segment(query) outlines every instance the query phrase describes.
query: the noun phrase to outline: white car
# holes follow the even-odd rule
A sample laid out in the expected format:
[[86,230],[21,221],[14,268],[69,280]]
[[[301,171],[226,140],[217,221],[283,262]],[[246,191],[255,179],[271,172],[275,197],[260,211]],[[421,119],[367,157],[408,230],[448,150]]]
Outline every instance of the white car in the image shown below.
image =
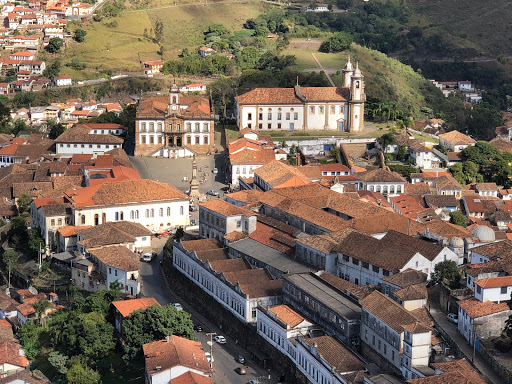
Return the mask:
[[213,339],[216,343],[223,344],[227,343],[226,342],[226,340],[224,336],[222,336],[218,335],[220,336],[215,336]]
[[183,309],[182,305],[179,303],[175,303],[171,304],[179,311],[182,311]]
[[212,173],[214,174],[218,174],[218,168],[213,168]]
[[455,314],[451,313],[447,315],[447,320],[455,324],[458,324],[458,316]]
[[152,253],[145,253],[143,256],[143,261],[146,262],[150,262],[153,260],[153,256]]

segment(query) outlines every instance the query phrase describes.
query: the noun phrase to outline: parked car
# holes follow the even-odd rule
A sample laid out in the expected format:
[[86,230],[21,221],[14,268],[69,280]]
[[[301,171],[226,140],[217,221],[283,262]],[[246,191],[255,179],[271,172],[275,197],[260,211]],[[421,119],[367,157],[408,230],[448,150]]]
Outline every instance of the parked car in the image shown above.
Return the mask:
[[153,254],[151,253],[145,253],[143,256],[143,261],[146,262],[151,262],[153,259]]
[[189,205],[189,211],[193,212],[197,211],[197,206],[195,205]]
[[251,380],[245,384],[260,384],[260,381],[256,379],[252,379],[254,380]]
[[194,324],[194,330],[198,332],[202,332],[203,330],[202,326],[200,324],[196,324],[195,326]]
[[217,191],[213,190],[209,190],[208,189],[207,194],[213,196],[217,196],[220,194]]
[[246,369],[242,367],[237,367],[234,371],[240,375],[246,375],[247,373]]
[[451,313],[447,315],[447,320],[455,324],[458,324],[458,316],[455,314]]
[[183,309],[182,305],[179,303],[175,303],[171,304],[179,311],[182,311]]
[[166,236],[170,234],[170,231],[169,230],[165,230],[160,232],[159,231],[156,235],[157,237],[161,237]]
[[244,364],[245,363],[245,359],[244,356],[240,355],[239,354],[236,358],[236,361],[241,364]]
[[218,335],[213,338],[214,342],[221,344],[226,344],[226,340],[224,336]]
[[218,168],[213,168],[212,171],[213,174],[218,174]]
[[196,219],[191,219],[190,221],[190,225],[193,226],[197,225],[197,223]]

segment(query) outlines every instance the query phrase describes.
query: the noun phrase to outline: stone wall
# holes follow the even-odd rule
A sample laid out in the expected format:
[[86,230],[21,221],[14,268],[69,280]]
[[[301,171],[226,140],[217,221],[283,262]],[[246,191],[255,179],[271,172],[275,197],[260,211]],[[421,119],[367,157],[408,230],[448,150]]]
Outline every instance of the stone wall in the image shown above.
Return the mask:
[[500,376],[505,384],[512,384],[512,371],[510,354],[504,354],[492,348],[492,345],[490,341],[480,341],[479,346],[479,353],[482,358],[493,370],[496,374]]

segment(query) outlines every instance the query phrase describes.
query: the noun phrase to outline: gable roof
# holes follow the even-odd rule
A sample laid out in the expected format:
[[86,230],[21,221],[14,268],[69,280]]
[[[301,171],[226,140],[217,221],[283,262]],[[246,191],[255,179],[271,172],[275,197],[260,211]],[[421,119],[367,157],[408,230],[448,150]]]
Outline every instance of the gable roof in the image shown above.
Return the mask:
[[113,246],[109,247],[89,250],[90,254],[107,266],[113,267],[125,271],[138,271],[140,267],[139,259],[136,254],[127,248],[123,246]]
[[339,342],[330,336],[319,336],[321,337],[307,338],[302,339],[306,344],[315,348],[320,356],[329,366],[334,368],[335,371],[341,374],[344,373],[358,371],[364,369],[364,363],[349,350]]
[[152,298],[145,298],[126,300],[120,300],[112,302],[113,305],[119,312],[123,317],[127,317],[133,312],[137,310],[144,310],[149,307],[155,305],[160,306],[156,299],[151,297]]
[[310,179],[307,177],[296,168],[277,160],[274,160],[254,170],[254,174],[258,176],[273,188],[278,188],[281,186],[296,186],[310,183]]
[[203,207],[227,217],[232,216],[238,215],[251,216],[256,215],[256,213],[251,211],[244,207],[239,207],[220,199],[213,199],[199,204],[200,207]]
[[328,101],[342,102],[347,100],[349,96],[349,88],[333,87],[303,87],[297,86],[293,88],[256,88],[234,98],[239,105],[250,104],[270,105],[273,104],[301,104],[305,101],[311,102],[320,101],[330,102]]
[[[85,129],[78,127],[65,130],[60,136],[55,139],[55,143],[73,143],[96,144],[116,144],[120,145],[124,142],[123,138],[108,134],[89,134]],[[71,114],[77,114],[90,111],[76,111]]]
[[85,207],[107,205],[113,205],[140,202],[158,201],[162,200],[165,201],[178,199],[183,200],[188,200],[187,196],[172,185],[147,179],[131,180],[107,183],[66,191],[65,195],[75,207]]
[[444,384],[448,383],[453,384],[484,384],[486,383],[469,363],[464,359],[457,360],[437,363],[432,363],[432,367],[442,372],[441,374],[415,379],[408,380],[407,382],[413,384]]
[[29,364],[28,359],[23,355],[21,355],[22,352],[21,345],[15,343],[10,341],[4,341],[0,343],[0,364],[4,364],[7,363],[16,366],[26,368]]
[[400,288],[405,288],[412,285],[418,284],[425,283],[427,279],[427,275],[423,272],[415,270],[411,268],[409,268],[401,272],[382,278],[383,281],[396,286]]
[[489,301],[481,302],[474,297],[459,301],[457,303],[462,310],[471,318],[476,318],[486,316],[505,311],[510,311],[507,302],[503,302],[499,304]]
[[308,320],[288,306],[283,304],[274,306],[268,308],[268,311],[273,314],[279,319],[288,325],[292,329],[294,328],[303,322]]
[[[202,346],[200,342],[189,340],[179,336],[171,335],[166,339],[142,345],[145,358],[147,372],[151,375],[174,367],[181,366],[191,369],[197,370],[206,373],[210,373],[211,369]],[[160,367],[159,371],[155,367]]]
[[470,137],[458,131],[454,130],[447,133],[438,135],[439,137],[453,145],[470,145],[476,143],[476,141]]
[[406,183],[406,180],[402,176],[395,172],[392,172],[385,169],[379,168],[377,169],[357,174],[357,176],[367,183],[381,182],[388,183]]
[[387,325],[398,333],[402,333],[405,325],[414,324],[419,320],[411,314],[411,313],[390,298],[377,291],[375,291],[360,301],[360,305],[366,310],[371,313]]
[[86,228],[79,229],[75,232],[84,239],[78,242],[86,247],[96,247],[129,242],[135,242],[137,237],[147,236],[152,237],[152,232],[140,224],[124,221],[119,221],[117,222],[109,222],[95,226],[90,226]]

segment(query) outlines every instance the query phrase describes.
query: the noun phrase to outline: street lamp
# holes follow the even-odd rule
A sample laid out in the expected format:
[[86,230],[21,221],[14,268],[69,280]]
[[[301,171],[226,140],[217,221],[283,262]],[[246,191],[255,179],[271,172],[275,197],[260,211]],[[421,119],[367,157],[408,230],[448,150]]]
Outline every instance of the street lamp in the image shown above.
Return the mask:
[[213,336],[218,335],[214,332],[210,332],[212,333],[206,333],[206,336],[210,336],[210,341],[207,342],[207,343],[210,347],[210,365],[212,369],[212,378],[213,376],[213,360],[214,362],[213,355]]

